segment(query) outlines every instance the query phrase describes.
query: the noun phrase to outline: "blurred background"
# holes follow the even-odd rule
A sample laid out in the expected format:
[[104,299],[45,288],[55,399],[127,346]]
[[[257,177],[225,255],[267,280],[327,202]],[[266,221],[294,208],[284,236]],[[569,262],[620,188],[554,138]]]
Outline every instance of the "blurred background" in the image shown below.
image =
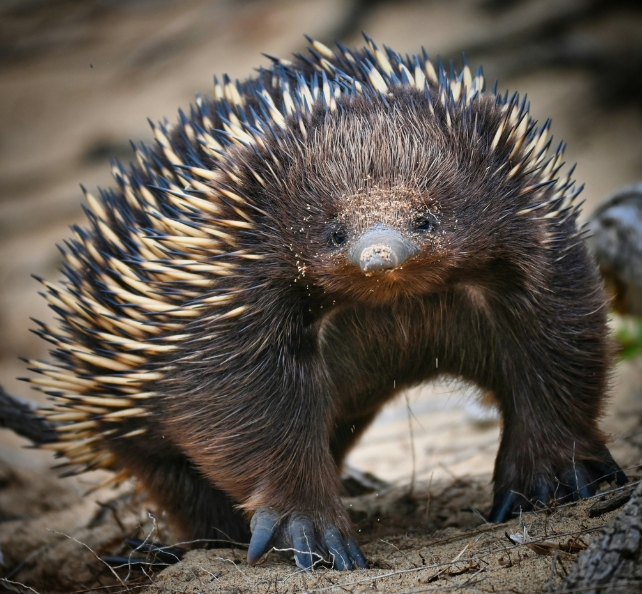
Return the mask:
[[[60,258],[54,245],[68,236],[68,225],[83,221],[81,182],[91,191],[110,184],[109,161],[113,156],[126,162],[133,158],[128,139],[152,141],[146,119],[175,119],[178,107],[187,107],[196,93],[211,94],[213,73],[242,78],[252,76],[255,67],[271,63],[261,53],[284,57],[305,49],[304,32],[330,45],[335,38],[347,45],[362,45],[361,31],[402,53],[414,53],[424,46],[432,58],[438,54],[460,66],[463,51],[473,67],[483,63],[487,80],[499,79],[499,89],[529,94],[532,116],[541,121],[552,117],[554,137],[567,141],[567,163],[577,162],[576,178],[584,184],[585,213],[590,213],[603,197],[622,186],[642,180],[642,3],[638,0],[318,0],[0,0],[0,381],[10,393],[40,398],[15,378],[26,374],[19,357],[46,357],[47,344],[29,332],[31,316],[44,321],[53,318],[30,274],[57,279]],[[447,383],[415,391],[388,408],[350,458],[352,464],[390,481],[408,481],[412,475],[425,479],[491,472],[499,433],[499,422],[471,408],[471,388]],[[604,424],[614,437],[613,454],[624,467],[639,461],[641,401],[639,360],[633,358],[620,365],[614,380],[613,402]],[[25,442],[0,432],[0,459],[22,467],[48,467],[52,462],[49,454],[21,449]]]

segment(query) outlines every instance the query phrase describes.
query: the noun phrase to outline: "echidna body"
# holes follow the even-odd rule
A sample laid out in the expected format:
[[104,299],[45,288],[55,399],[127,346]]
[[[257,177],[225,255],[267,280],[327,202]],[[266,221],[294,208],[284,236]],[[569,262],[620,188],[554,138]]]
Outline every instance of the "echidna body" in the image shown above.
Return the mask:
[[400,390],[444,373],[463,378],[494,393],[504,418],[503,433],[495,470],[492,520],[501,521],[515,511],[561,498],[588,496],[602,480],[627,480],[608,452],[598,424],[611,363],[602,286],[577,229],[576,188],[569,172],[561,174],[563,145],[550,152],[549,122],[540,127],[530,118],[526,101],[485,91],[482,72],[449,73],[423,55],[405,59],[368,41],[367,48],[354,52],[340,46],[336,53],[313,40],[310,56],[279,62],[252,81],[216,83],[214,99],[201,99],[175,126],[153,125],[157,147],[137,146],[138,165],[113,165],[117,189],[87,196],[89,225],[65,245],[65,282],[46,285],[46,297],[62,321],[56,328],[42,325],[41,334],[54,345],[55,363],[30,362],[42,377],[31,380],[54,398],[46,418],[58,423],[59,440],[44,446],[65,455],[74,472],[105,467],[136,476],[192,538],[250,540],[249,559],[253,563],[273,544],[294,548],[297,563],[304,568],[330,556],[339,570],[366,565],[340,501],[338,471],[347,452],[384,404]]

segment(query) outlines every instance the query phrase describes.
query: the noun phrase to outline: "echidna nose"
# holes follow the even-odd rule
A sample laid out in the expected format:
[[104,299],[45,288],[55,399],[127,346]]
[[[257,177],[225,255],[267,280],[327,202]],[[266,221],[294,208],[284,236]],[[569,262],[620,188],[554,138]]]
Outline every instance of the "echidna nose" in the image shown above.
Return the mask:
[[403,236],[395,230],[380,225],[376,225],[368,230],[359,238],[350,251],[349,259],[352,264],[359,265],[363,273],[373,273],[384,272],[398,267],[410,257],[416,254],[419,250],[415,243]]

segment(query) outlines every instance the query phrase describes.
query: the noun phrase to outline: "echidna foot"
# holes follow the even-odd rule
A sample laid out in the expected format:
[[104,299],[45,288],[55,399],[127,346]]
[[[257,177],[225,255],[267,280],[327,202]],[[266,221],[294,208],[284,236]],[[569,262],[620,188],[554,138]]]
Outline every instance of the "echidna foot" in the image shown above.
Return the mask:
[[564,468],[551,480],[541,477],[532,482],[530,488],[524,490],[509,484],[503,488],[496,490],[492,508],[488,517],[489,522],[505,522],[515,515],[538,508],[548,507],[553,502],[557,504],[575,501],[593,496],[597,491],[600,484],[604,482],[615,483],[619,486],[625,484],[628,480],[626,475],[613,459],[605,446],[601,460],[593,460],[575,461]]
[[283,517],[273,508],[260,508],[255,512],[251,523],[252,535],[248,551],[248,562],[253,565],[272,548],[283,551],[293,551],[296,564],[300,568],[307,571],[319,565],[328,565],[340,571],[368,567],[367,561],[353,537],[344,535],[336,526],[330,525],[319,528],[307,514],[294,514]]

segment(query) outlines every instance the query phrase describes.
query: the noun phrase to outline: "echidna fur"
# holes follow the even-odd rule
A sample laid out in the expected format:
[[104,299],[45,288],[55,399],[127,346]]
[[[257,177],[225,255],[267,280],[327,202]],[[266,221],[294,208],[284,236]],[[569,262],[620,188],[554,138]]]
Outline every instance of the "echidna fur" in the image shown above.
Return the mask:
[[[101,467],[117,471],[110,483],[134,473],[195,537],[211,537],[221,530],[221,519],[197,515],[215,502],[236,519],[224,529],[240,540],[250,536],[238,510],[276,509],[280,517],[308,512],[317,531],[328,523],[347,535],[351,531],[339,498],[336,466],[385,401],[400,389],[443,372],[466,378],[494,391],[504,414],[504,434],[495,474],[495,519],[503,519],[517,504],[513,491],[543,497],[573,460],[582,460],[602,478],[618,472],[597,426],[610,363],[603,294],[576,224],[580,206],[571,170],[562,174],[564,143],[551,150],[550,122],[539,125],[530,117],[527,99],[486,90],[483,72],[432,63],[426,54],[404,57],[367,39],[366,48],[332,50],[312,39],[309,55],[278,61],[251,80],[215,82],[213,99],[201,97],[175,124],[151,122],[156,146],[135,145],[137,165],[112,164],[117,187],[95,197],[86,191],[88,228],[77,227],[63,248],[65,280],[57,284],[42,280],[47,301],[61,319],[56,327],[41,324],[37,333],[53,344],[54,362],[29,361],[39,376],[28,381],[51,396],[52,406],[40,413],[57,426],[58,440],[41,446],[66,457],[70,475]],[[443,224],[429,239],[417,239],[425,251],[398,271],[373,279],[350,267],[320,238],[343,223],[355,232],[426,213]],[[173,493],[171,470],[162,476],[163,456],[181,461],[192,482]],[[338,402],[327,390],[341,392],[333,373],[354,383]],[[578,480],[565,493],[589,492]],[[342,348],[342,329],[352,338]],[[392,313],[381,323],[382,307]],[[359,401],[358,388],[369,395]]]

